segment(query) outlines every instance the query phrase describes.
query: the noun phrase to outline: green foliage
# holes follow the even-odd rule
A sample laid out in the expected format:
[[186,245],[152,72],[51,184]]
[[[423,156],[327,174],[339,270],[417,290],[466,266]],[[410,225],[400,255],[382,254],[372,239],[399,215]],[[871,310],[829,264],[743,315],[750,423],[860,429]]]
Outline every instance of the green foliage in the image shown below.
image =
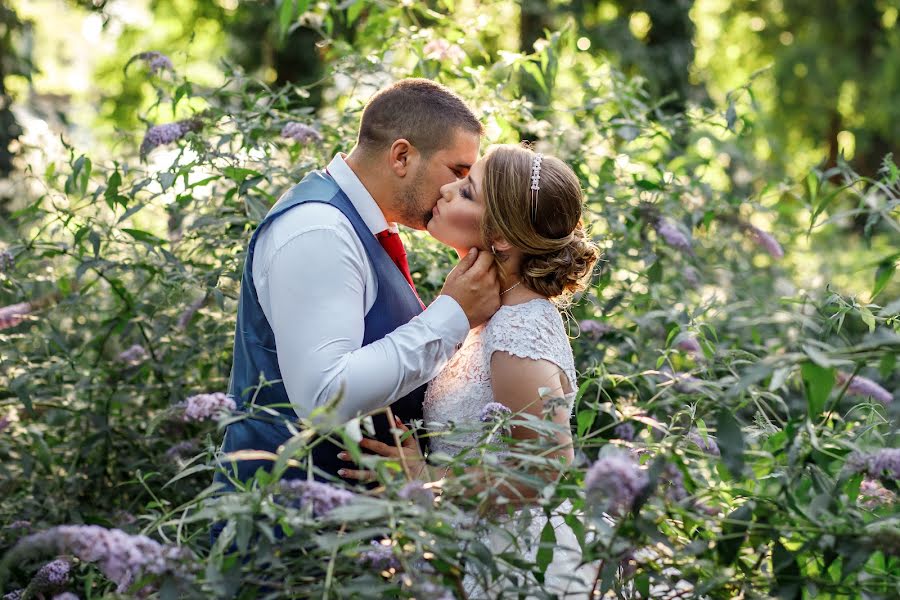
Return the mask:
[[[738,164],[755,166],[738,148],[753,107],[742,102],[753,86],[733,91],[734,105],[667,115],[639,81],[625,76],[602,57],[577,50],[574,28],[551,31],[532,54],[509,48],[497,23],[462,42],[463,55],[432,53],[425,45],[440,35],[453,44],[467,23],[419,4],[359,2],[336,9],[298,3],[270,15],[282,35],[300,18],[320,30],[328,76],[317,84],[271,88],[225,64],[220,86],[199,85],[181,72],[142,80],[158,100],[124,122],[133,141],[115,156],[68,146],[66,158],[28,176],[33,192],[12,215],[16,235],[5,248],[16,262],[0,274],[0,306],[29,301],[32,313],[0,330],[0,417],[8,420],[0,435],[0,550],[0,588],[26,587],[40,558],[16,543],[26,534],[64,523],[96,524],[148,535],[192,552],[182,574],[139,577],[127,594],[152,584],[158,597],[439,597],[434,586],[459,596],[466,572],[493,576],[505,589],[541,595],[545,570],[557,548],[552,528],[495,556],[483,541],[505,530],[513,498],[466,495],[473,476],[538,485],[543,511],[563,509],[601,594],[650,597],[677,586],[702,597],[894,597],[899,590],[895,482],[884,476],[884,502],[859,493],[864,481],[853,453],[896,447],[897,404],[859,395],[846,376],[865,376],[896,397],[900,319],[895,270],[899,191],[897,168],[888,157],[876,177],[860,177],[845,166],[771,184],[758,171],[742,184],[708,147],[729,148]],[[573,415],[577,461],[546,482],[534,472],[551,468],[540,440],[521,444],[498,460],[503,424],[459,423],[453,436],[475,431],[482,441],[458,457],[431,457],[449,481],[437,503],[417,503],[399,497],[405,466],[394,461],[374,462],[384,487],[317,518],[308,505],[287,502],[277,476],[291,464],[306,465],[312,432],[334,436],[354,454],[359,451],[348,428],[329,422],[327,410],[299,426],[270,475],[262,472],[239,492],[218,498],[210,484],[221,434],[214,423],[184,423],[178,404],[190,395],[226,388],[241,266],[249,234],[282,192],[351,142],[364,98],[387,80],[412,75],[432,77],[456,89],[483,115],[490,143],[529,139],[572,164],[586,194],[586,219],[605,256],[591,286],[568,310],[581,380]],[[651,482],[632,512],[612,519],[596,513],[582,489],[586,467],[614,446],[639,458]],[[880,256],[863,273],[870,295],[842,293],[823,281],[809,286],[806,244],[849,244],[844,220],[863,220],[863,237]],[[411,233],[411,264],[424,299],[433,298],[453,261],[449,253],[418,233]],[[203,126],[140,157],[141,120],[158,124],[192,116]],[[113,597],[115,586],[85,559],[77,565],[78,588],[90,597]],[[316,127],[323,140],[301,143],[279,137],[285,124],[298,121]],[[378,537],[400,566],[382,568],[360,559]],[[297,108],[314,89],[328,99],[328,109]],[[537,81],[548,103],[540,106],[522,92]],[[548,433],[553,424],[533,418],[521,424]],[[209,546],[211,524],[226,524],[217,544]],[[121,77],[144,78],[137,61]],[[353,39],[330,35],[352,24]],[[625,423],[634,428],[634,437],[614,433]]]

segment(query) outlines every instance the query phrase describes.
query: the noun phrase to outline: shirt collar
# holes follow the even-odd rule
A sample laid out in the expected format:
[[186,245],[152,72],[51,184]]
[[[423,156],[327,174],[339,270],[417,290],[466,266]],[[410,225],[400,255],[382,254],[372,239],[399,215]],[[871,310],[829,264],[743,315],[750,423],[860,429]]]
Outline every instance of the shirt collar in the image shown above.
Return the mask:
[[345,161],[346,154],[338,152],[328,166],[327,171],[341,189],[347,196],[373,235],[388,229],[397,230],[395,222],[389,225],[377,203],[353,171]]

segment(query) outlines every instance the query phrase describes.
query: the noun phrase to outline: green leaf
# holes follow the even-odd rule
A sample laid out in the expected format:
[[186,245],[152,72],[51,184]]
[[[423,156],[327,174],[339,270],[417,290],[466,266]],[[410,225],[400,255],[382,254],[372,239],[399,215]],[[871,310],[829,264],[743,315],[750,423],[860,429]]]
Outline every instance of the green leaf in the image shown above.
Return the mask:
[[721,408],[718,413],[717,422],[717,436],[723,462],[733,477],[740,477],[744,468],[744,440],[740,426],[730,410],[726,408]]
[[729,514],[722,528],[722,536],[717,542],[715,547],[719,561],[726,566],[732,564],[738,556],[739,551],[745,540],[751,523],[755,506],[754,502],[749,501]]
[[727,129],[735,133],[735,126],[737,118],[735,107],[732,101],[728,106],[725,116]]
[[833,387],[835,379],[835,373],[833,368],[825,368],[811,362],[804,362],[801,367],[801,373],[806,392],[809,416],[812,417],[821,414],[824,409],[827,399]]
[[536,555],[536,563],[541,573],[545,573],[548,566],[552,562],[556,540],[555,531],[551,520],[548,519],[541,533],[540,541],[540,545]]
[[794,553],[785,548],[777,539],[773,544],[772,563],[776,583],[772,594],[788,600],[801,599],[801,575],[800,568]]
[[861,320],[868,326],[870,333],[874,332],[876,325],[876,321],[874,316],[868,308],[864,307],[860,307],[859,312]]
[[278,13],[279,33],[279,38],[283,41],[287,33],[295,18],[296,0],[281,0]]
[[164,244],[166,242],[158,237],[148,232],[136,229],[126,228],[122,228],[121,230],[137,240],[154,245]]
[[875,278],[875,282],[871,296],[873,298],[879,294],[890,281],[896,271],[896,262],[893,260],[887,260],[880,263],[876,271]]
[[577,415],[577,422],[578,436],[581,437],[587,432],[595,420],[596,412],[591,410],[582,410]]

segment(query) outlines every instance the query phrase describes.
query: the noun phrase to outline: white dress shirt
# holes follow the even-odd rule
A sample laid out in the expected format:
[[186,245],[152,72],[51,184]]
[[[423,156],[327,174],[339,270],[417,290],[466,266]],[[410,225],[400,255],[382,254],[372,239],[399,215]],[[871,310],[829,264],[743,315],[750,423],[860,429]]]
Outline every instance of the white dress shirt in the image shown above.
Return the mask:
[[[343,392],[337,411],[343,421],[386,406],[431,380],[445,365],[469,332],[468,320],[459,304],[448,296],[439,296],[425,311],[380,340],[362,347],[365,317],[377,297],[377,278],[370,260],[350,221],[336,207],[319,202],[309,202],[288,210],[258,234],[252,266],[253,278],[260,304],[275,336],[278,362],[288,397],[299,417],[308,417],[314,408]],[[329,165],[327,170],[361,216],[372,235],[389,228],[382,211],[339,153]]]

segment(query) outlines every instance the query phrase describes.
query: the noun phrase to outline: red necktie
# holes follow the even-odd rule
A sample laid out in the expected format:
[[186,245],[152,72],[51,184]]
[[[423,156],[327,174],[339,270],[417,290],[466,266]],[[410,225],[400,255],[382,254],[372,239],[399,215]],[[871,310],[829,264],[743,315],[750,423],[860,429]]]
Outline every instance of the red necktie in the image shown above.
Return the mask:
[[391,259],[399,269],[407,281],[423,308],[424,305],[419,298],[414,285],[409,268],[406,253],[398,232],[389,229],[379,232],[376,236],[378,240]]

